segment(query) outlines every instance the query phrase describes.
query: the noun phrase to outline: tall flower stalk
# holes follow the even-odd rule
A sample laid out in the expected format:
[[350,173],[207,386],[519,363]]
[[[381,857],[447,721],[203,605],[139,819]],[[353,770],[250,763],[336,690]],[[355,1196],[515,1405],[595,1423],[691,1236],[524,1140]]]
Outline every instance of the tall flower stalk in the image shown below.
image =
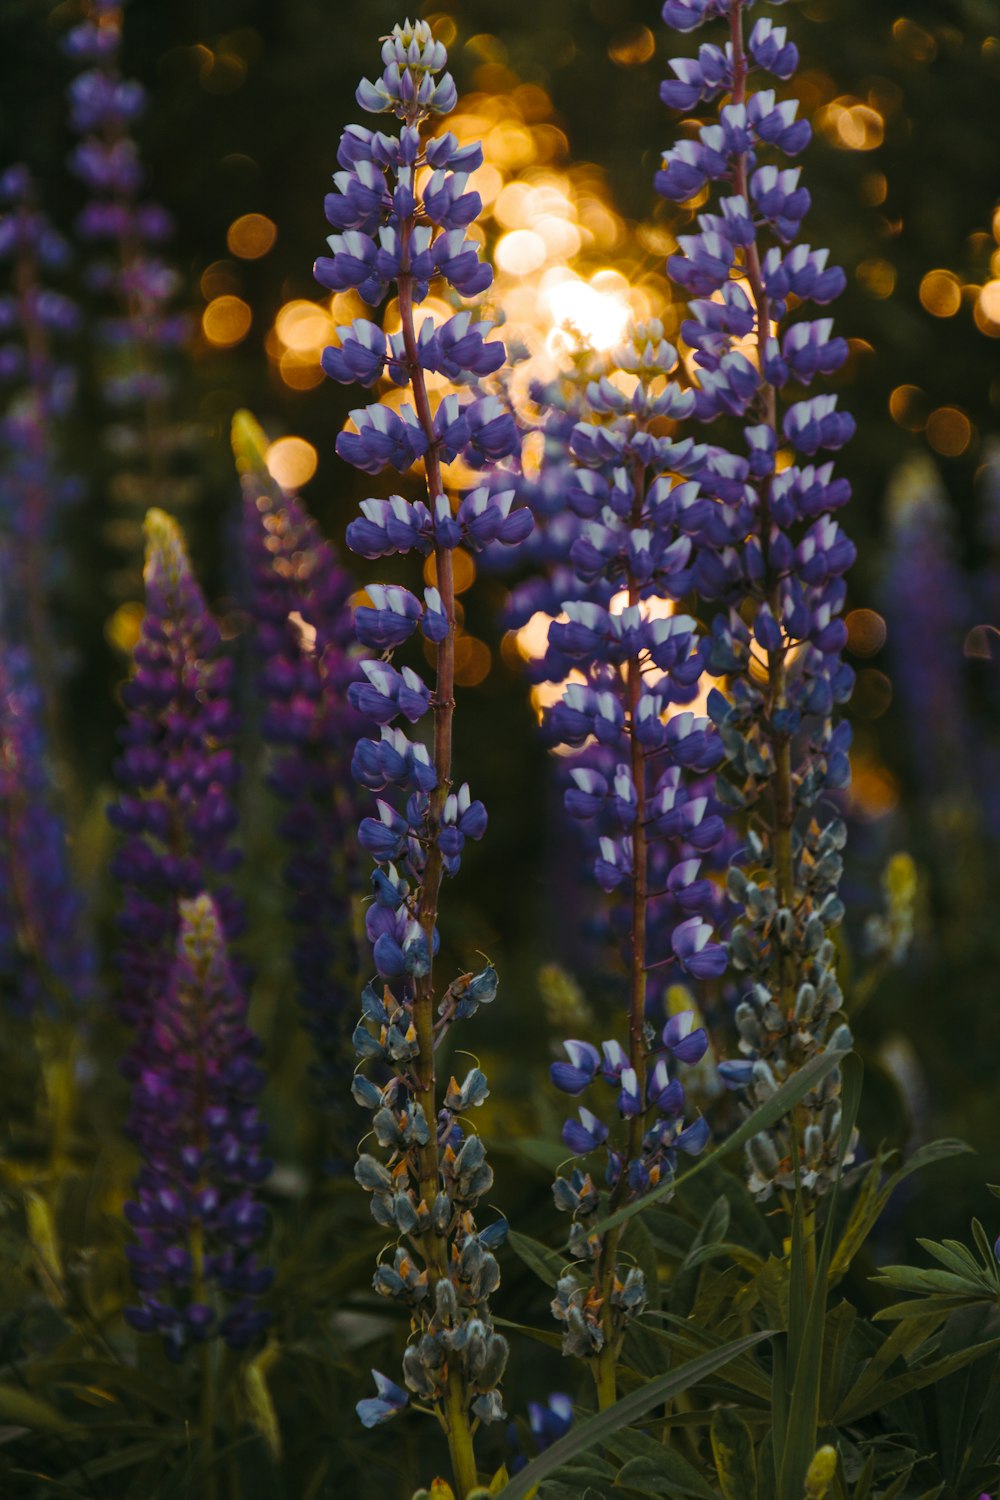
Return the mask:
[[[842,446],[855,427],[831,395],[807,396],[802,388],[840,368],[848,352],[828,318],[790,320],[800,304],[830,302],[844,287],[843,271],[827,266],[827,252],[796,241],[811,200],[797,169],[783,164],[807,145],[811,128],[771,86],[750,88],[753,77],[789,80],[798,55],[783,29],[762,17],[745,36],[744,0],[666,0],[663,19],[681,32],[720,18],[726,35],[699,48],[697,59],[677,58],[661,91],[665,104],[686,113],[721,98],[718,119],[665,154],[656,187],[674,202],[717,192],[668,263],[668,272],[692,297],[682,336],[694,352],[696,420],[721,421],[742,440],[734,449],[709,447],[694,476],[714,505],[711,529],[703,533],[692,580],[703,598],[715,602],[709,670],[728,679],[728,692],[713,691],[708,706],[727,753],[725,799],[740,815],[747,836],[729,872],[728,891],[738,911],[729,942],[730,960],[747,985],[736,1012],[742,1058],[720,1065],[725,1080],[757,1105],[811,1056],[851,1041],[842,1019],[832,934],[844,911],[837,893],[845,828],[829,795],[848,784],[850,730],[836,710],[850,695],[854,675],[842,661],[844,575],[856,552],[831,514],[848,500],[851,488],[815,455]],[[839,1075],[835,1070],[788,1118],[748,1143],[750,1186],[761,1199],[802,1189],[810,1203],[836,1179],[840,1150]]]
[[10,389],[0,420],[0,523],[6,579],[0,614],[7,639],[30,646],[45,696],[50,741],[59,738],[53,685],[60,674],[50,609],[52,587],[59,557],[57,549],[60,511],[81,497],[80,481],[58,471],[59,429],[75,401],[76,374],[58,347],[79,328],[79,312],[75,303],[49,283],[68,268],[72,252],[38,204],[36,186],[27,168],[15,165],[0,175],[0,259],[9,269],[9,286],[0,297],[0,382]]
[[[133,131],[145,111],[147,93],[139,81],[123,78],[120,66],[124,15],[121,0],[91,0],[87,17],[68,32],[63,47],[72,60],[84,65],[68,89],[70,125],[80,138],[70,155],[70,167],[90,195],[75,224],[77,238],[91,252],[84,278],[102,313],[95,321],[98,381],[105,406],[114,420],[105,428],[105,443],[117,466],[110,486],[113,499],[133,514],[111,524],[110,534],[123,551],[132,551],[140,515],[150,506],[174,506],[187,496],[191,484],[173,472],[173,458],[187,436],[170,418],[171,356],[189,335],[188,318],[169,309],[180,280],[161,252],[174,230],[168,210],[145,195],[146,175]],[[132,587],[129,568],[120,580],[121,587]]]
[[[355,620],[360,641],[383,656],[363,662],[364,680],[349,689],[352,706],[380,726],[380,737],[360,740],[353,760],[360,783],[379,794],[378,815],[361,821],[359,840],[377,864],[366,924],[379,980],[366,986],[355,1044],[361,1061],[376,1065],[378,1082],[358,1071],[354,1097],[373,1113],[373,1132],[386,1157],[361,1154],[355,1176],[373,1194],[373,1216],[401,1237],[392,1263],[379,1265],[374,1287],[408,1307],[412,1330],[403,1365],[406,1386],[445,1430],[458,1490],[465,1497],[477,1484],[473,1427],[504,1415],[498,1388],[507,1357],[507,1342],[492,1328],[488,1300],[500,1277],[492,1251],[503,1225],[480,1232],[472,1215],[493,1180],[481,1139],[458,1121],[487,1096],[487,1081],[477,1067],[439,1092],[434,1056],[448,1029],[497,994],[493,966],[443,982],[435,974],[440,893],[444,876],[457,874],[465,841],[485,832],[486,812],[464,783],[455,790],[452,757],[456,622],[453,550],[521,539],[532,524],[529,512],[512,508],[515,487],[497,468],[518,447],[514,420],[499,400],[479,385],[504,362],[503,345],[486,339],[492,327],[462,306],[440,326],[418,312],[433,280],[446,283],[459,299],[475,298],[489,287],[492,273],[463,231],[482,208],[466,177],[483,161],[479,146],[460,147],[452,133],[423,138],[422,126],[453,107],[456,96],[444,49],[426,23],[404,24],[383,41],[381,78],[360,83],[357,98],[366,110],[396,114],[403,123],[398,137],[349,125],[341,139],[333,193],[326,198],[332,256],[317,260],[316,277],[333,292],[354,288],[373,307],[395,286],[401,327],[392,337],[366,318],[338,330],[339,346],[326,350],[323,367],[334,380],[374,385],[384,373],[412,397],[397,410],[380,403],[356,410],[336,446],[341,457],[370,475],[422,465],[426,499],[367,499],[347,532],[348,545],[368,559],[414,551],[433,558],[434,580],[421,599],[401,586],[372,584]],[[435,665],[433,689],[409,665],[398,669],[388,658],[420,629]],[[408,1395],[381,1375],[378,1396],[359,1404],[359,1414],[369,1426],[394,1414]],[[485,471],[482,483],[460,497],[449,495],[442,466],[461,456],[466,465]],[[392,720],[418,723],[429,714],[434,722],[428,743],[409,739]],[[431,394],[430,373],[451,383],[448,395]]]
[[[589,1157],[606,1147],[609,1207],[615,1210],[672,1176],[678,1151],[698,1153],[708,1137],[704,1120],[684,1125],[685,1097],[676,1066],[700,1061],[708,1041],[689,1013],[663,1017],[663,978],[679,967],[698,980],[718,976],[726,966],[725,950],[713,938],[714,888],[700,868],[725,835],[709,775],[723,754],[718,736],[707,718],[683,707],[697,696],[706,658],[696,619],[674,607],[690,587],[694,547],[689,533],[699,516],[698,486],[671,480],[703,456],[691,441],[655,435],[654,424],[688,414],[695,398],[672,377],[679,361],[659,322],[634,327],[618,350],[596,361],[576,404],[577,421],[568,434],[569,468],[555,443],[551,457],[563,475],[563,494],[576,523],[569,551],[570,573],[562,572],[561,615],[549,627],[547,652],[536,674],[569,684],[544,721],[549,741],[577,753],[568,759],[567,811],[591,829],[592,869],[599,885],[619,902],[628,994],[624,1042],[612,1037],[599,1048],[576,1038],[565,1043],[569,1060],[552,1065],[553,1082],[570,1095],[581,1095],[599,1078],[616,1090],[620,1134],[586,1107],[564,1127],[563,1140],[575,1155]],[[565,1327],[564,1351],[592,1360],[601,1408],[617,1399],[616,1368],[628,1319],[644,1311],[647,1290],[641,1270],[620,1260],[620,1229],[591,1233],[603,1203],[588,1172],[579,1169],[555,1182],[556,1206],[574,1214],[569,1249],[580,1264],[558,1283],[552,1310]]]
[[29,1018],[39,1011],[43,1016],[70,1012],[94,994],[97,957],[82,922],[82,903],[71,874],[65,826],[55,803],[44,722],[44,697],[34,674],[28,647],[4,644],[0,656],[0,996],[8,1016]]
[[[360,798],[350,771],[352,749],[364,722],[347,701],[347,688],[360,677],[359,656],[349,598],[356,584],[299,500],[278,486],[265,467],[266,437],[248,412],[239,412],[233,422],[233,442],[243,489],[242,539],[249,572],[248,593],[261,703],[260,732],[271,753],[266,780],[283,808],[277,830],[290,851],[286,865],[287,913],[295,931],[292,958],[300,1006],[316,1051],[321,1102],[336,1113],[353,1063],[350,1035],[359,964],[351,904],[357,888],[356,812]],[[332,1143],[338,1148],[341,1129]]]
[[231,699],[232,663],[221,654],[221,637],[192,571],[180,530],[170,516],[154,508],[146,518],[146,610],[133,655],[133,673],[121,693],[128,714],[121,732],[122,752],[114,767],[120,794],[107,816],[123,836],[112,865],[125,890],[118,926],[122,936],[120,1014],[136,1030],[139,1055],[155,1003],[164,988],[174,960],[179,920],[178,901],[210,891],[229,940],[241,932],[244,912],[229,883],[240,857],[231,840],[237,817],[233,793],[238,771],[234,755],[235,719]]

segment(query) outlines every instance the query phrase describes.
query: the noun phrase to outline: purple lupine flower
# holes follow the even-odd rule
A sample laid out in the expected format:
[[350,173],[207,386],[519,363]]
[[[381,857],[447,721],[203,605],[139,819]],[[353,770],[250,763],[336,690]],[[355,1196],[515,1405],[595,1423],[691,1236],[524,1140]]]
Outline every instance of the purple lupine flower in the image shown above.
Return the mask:
[[[70,169],[83,185],[88,197],[75,222],[76,239],[88,251],[83,279],[95,303],[92,348],[95,380],[111,422],[103,438],[115,470],[109,489],[113,502],[127,508],[128,523],[119,523],[115,533],[130,552],[139,528],[134,514],[155,505],[173,507],[192,494],[192,479],[181,472],[180,453],[191,441],[190,427],[177,422],[172,412],[178,353],[191,334],[188,316],[171,309],[181,280],[163,252],[174,231],[172,216],[163,206],[145,196],[146,175],[132,131],[145,110],[146,94],[142,84],[122,77],[121,60],[124,0],[93,0],[87,17],[65,35],[62,48],[81,69],[69,86],[70,124],[79,138],[69,157]],[[121,584],[133,588],[131,567],[123,571]]]
[[0,262],[9,268],[10,283],[0,296],[0,498],[0,531],[5,539],[5,586],[2,610],[3,630],[10,641],[28,644],[48,696],[57,674],[56,646],[48,613],[48,599],[60,562],[59,524],[62,511],[82,498],[80,481],[59,471],[57,456],[60,424],[74,406],[77,375],[59,349],[77,330],[80,315],[74,302],[48,284],[51,277],[61,275],[69,265],[70,250],[36,202],[35,187],[28,169],[17,165],[0,174]]
[[261,1045],[246,1023],[247,1001],[230,964],[220,915],[210,896],[203,894],[179,900],[176,953],[164,988],[156,995],[147,1022],[142,1061],[134,1079],[128,1129],[142,1156],[133,1199],[124,1210],[137,1239],[127,1252],[140,1304],[125,1310],[128,1323],[140,1332],[161,1334],[168,1356],[178,1360],[188,1346],[219,1335],[234,1349],[243,1350],[267,1327],[268,1315],[256,1301],[271,1284],[274,1272],[258,1263],[257,1250],[267,1228],[267,1214],[256,1193],[271,1169],[262,1151],[267,1132],[256,1105],[264,1075],[257,1063]]
[[[831,394],[810,395],[781,408],[780,391],[832,373],[848,353],[827,318],[788,320],[788,298],[825,305],[843,289],[844,273],[827,265],[827,251],[793,243],[811,203],[799,169],[786,163],[809,142],[809,126],[796,118],[796,101],[779,102],[766,76],[788,79],[797,58],[782,29],[760,20],[744,42],[744,0],[666,0],[665,22],[683,32],[722,18],[728,34],[722,46],[704,45],[697,60],[670,64],[676,79],[663,87],[667,104],[685,110],[727,93],[717,119],[665,154],[656,185],[663,196],[682,202],[711,184],[710,200],[697,215],[698,233],[680,237],[667,269],[693,299],[681,331],[695,351],[695,418],[710,423],[723,414],[743,425],[742,449],[707,446],[685,472],[695,487],[681,522],[694,545],[690,571],[694,588],[716,608],[705,656],[709,670],[728,679],[727,691],[712,690],[707,708],[728,762],[719,797],[748,820],[747,840],[730,867],[727,893],[737,912],[728,943],[729,962],[746,983],[735,1016],[742,1058],[721,1064],[719,1075],[751,1104],[762,1102],[792,1070],[826,1048],[850,1045],[835,974],[832,933],[844,910],[837,894],[846,830],[825,797],[849,781],[849,725],[837,720],[837,709],[850,695],[854,676],[839,655],[847,635],[840,617],[854,548],[833,516],[851,492],[828,463],[800,462],[843,445],[855,426]],[[808,1192],[822,1193],[836,1175],[840,1146],[839,1075],[834,1071],[802,1105],[796,1133],[785,1124],[749,1143],[750,1188],[761,1198],[800,1181]],[[703,953],[701,919],[694,915],[676,929],[689,966]],[[795,451],[794,461],[777,472],[778,432]],[[751,91],[747,80],[761,73],[764,85]]]
[[[566,809],[581,825],[596,885],[613,897],[607,921],[622,949],[630,989],[624,1041],[567,1042],[568,1061],[552,1065],[554,1085],[578,1096],[601,1080],[612,1088],[609,1104],[621,1122],[614,1134],[595,1096],[564,1128],[563,1140],[576,1155],[605,1148],[611,1202],[614,1207],[671,1178],[678,1149],[692,1149],[697,1135],[686,1135],[684,1091],[670,1041],[646,1031],[672,975],[714,978],[726,967],[725,951],[713,934],[719,899],[701,869],[725,838],[710,774],[723,755],[717,732],[706,717],[684,707],[698,694],[706,654],[697,621],[675,606],[691,587],[693,508],[677,498],[668,471],[685,470],[696,450],[653,435],[657,418],[690,414],[696,401],[674,378],[678,358],[657,321],[631,328],[620,348],[578,364],[572,426],[563,423],[565,396],[546,426],[546,459],[528,502],[540,491],[539,530],[554,524],[545,469],[555,468],[570,515],[560,532],[565,558],[554,570],[548,649],[531,674],[564,685],[562,695],[543,715],[544,735],[561,750]],[[564,1349],[606,1361],[616,1358],[626,1319],[642,1310],[641,1276],[617,1265],[617,1239],[591,1235],[599,1199],[569,1192],[562,1177],[555,1184],[556,1205],[574,1214],[569,1249],[582,1265],[564,1279],[552,1310],[564,1324]],[[622,374],[638,377],[629,396],[616,381]],[[575,1296],[592,1278],[591,1300]],[[701,1055],[689,1041],[684,1063]]]
[[262,704],[261,735],[272,752],[266,781],[283,806],[277,830],[291,851],[285,869],[289,917],[296,931],[292,955],[299,1002],[316,1049],[323,1102],[330,1108],[350,1075],[348,1010],[357,991],[358,954],[351,933],[350,899],[356,885],[355,812],[358,799],[351,778],[351,751],[364,723],[347,701],[348,687],[360,676],[348,597],[355,585],[297,497],[282,491],[265,469],[265,437],[249,413],[240,411],[233,420],[233,443],[243,484],[243,542],[249,566],[249,603]]
[[96,956],[84,923],[83,905],[69,868],[66,831],[55,802],[43,722],[44,704],[26,647],[5,647],[0,653],[0,996],[8,1016],[30,1018],[36,1011],[51,1014],[79,1005],[94,995]]
[[179,528],[163,511],[152,510],[146,518],[146,611],[133,656],[133,674],[121,691],[127,717],[121,735],[123,749],[114,769],[121,794],[107,815],[123,837],[112,866],[124,887],[124,903],[117,922],[122,937],[120,1013],[138,1032],[135,1052],[126,1066],[131,1076],[141,1064],[145,1032],[172,965],[179,919],[177,902],[209,888],[216,902],[227,938],[234,938],[242,928],[242,909],[227,881],[240,859],[230,840],[237,820],[233,791],[238,772],[233,750],[235,723],[230,697],[231,661],[222,657],[220,635],[191,569]]
[[969,725],[963,690],[963,643],[973,622],[971,594],[957,560],[946,491],[930,457],[914,458],[894,474],[888,495],[889,541],[882,592],[887,625],[892,678],[907,725],[906,745],[924,796],[939,794],[949,787],[963,793],[968,785]]
[[[374,403],[351,412],[351,427],[336,440],[339,455],[365,473],[408,472],[419,459],[426,475],[425,497],[368,498],[347,530],[348,546],[368,559],[412,552],[433,557],[435,580],[421,597],[400,584],[374,584],[355,619],[361,643],[379,652],[409,651],[419,631],[437,664],[433,693],[413,666],[367,659],[347,695],[353,708],[377,726],[354,750],[354,776],[377,795],[374,814],[361,820],[357,838],[377,865],[365,925],[378,980],[366,986],[354,1042],[360,1059],[380,1064],[379,1085],[358,1072],[352,1092],[373,1115],[374,1136],[383,1155],[361,1154],[355,1170],[378,1222],[409,1243],[377,1269],[375,1289],[407,1306],[416,1332],[404,1355],[404,1384],[423,1403],[444,1412],[456,1477],[463,1492],[477,1484],[469,1424],[503,1417],[499,1388],[508,1348],[489,1320],[488,1298],[499,1282],[494,1234],[476,1229],[472,1212],[493,1181],[480,1137],[457,1123],[457,1114],[481,1103],[488,1089],[478,1068],[436,1097],[431,1054],[441,1033],[495,998],[498,978],[491,964],[436,987],[437,915],[441,879],[458,873],[466,841],[484,834],[487,814],[466,783],[453,777],[451,750],[456,622],[452,553],[460,545],[472,550],[515,544],[532,520],[515,504],[515,479],[504,472],[520,443],[511,412],[497,393],[482,385],[504,360],[489,324],[464,309],[438,329],[417,312],[433,281],[444,280],[459,297],[473,298],[489,286],[492,274],[465,231],[482,206],[466,179],[483,161],[479,147],[460,147],[450,132],[425,141],[419,129],[431,114],[448,112],[456,100],[444,49],[425,22],[405,23],[383,41],[381,78],[361,83],[357,97],[363,108],[400,117],[398,136],[350,125],[341,138],[333,191],[325,202],[331,254],[316,261],[316,280],[332,290],[354,289],[374,309],[395,285],[402,328],[390,339],[368,318],[343,328],[322,362],[331,379],[373,385],[383,375],[410,393],[397,407]],[[480,472],[480,483],[463,495],[448,496],[441,465],[457,458]],[[384,1389],[359,1409],[363,1421],[382,1421],[401,1403]],[[425,377],[431,370],[454,383],[432,412]],[[433,733],[410,729],[433,715]],[[443,1255],[428,1252],[439,1235]]]

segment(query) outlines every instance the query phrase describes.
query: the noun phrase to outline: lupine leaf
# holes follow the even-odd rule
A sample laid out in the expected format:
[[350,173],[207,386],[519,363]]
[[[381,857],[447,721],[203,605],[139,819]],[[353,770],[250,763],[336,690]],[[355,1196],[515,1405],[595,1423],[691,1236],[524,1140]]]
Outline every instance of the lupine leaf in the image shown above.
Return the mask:
[[868,1500],[875,1464],[875,1452],[872,1448],[869,1453],[857,1482],[852,1500]]
[[863,1398],[845,1403],[835,1416],[838,1425],[848,1425],[873,1412],[878,1411],[903,1396],[944,1379],[979,1358],[1000,1349],[1000,1336],[920,1366],[892,1379],[882,1382],[876,1391],[867,1393]]
[[593,1226],[592,1232],[601,1234],[625,1222],[676,1191],[680,1191],[687,1180],[744,1145],[755,1135],[771,1128],[850,1055],[849,1051],[830,1049],[811,1059],[779,1088],[723,1141],[711,1151],[696,1159],[685,1173],[662,1183],[643,1197],[623,1207]]
[[974,1304],[982,1300],[981,1295],[954,1296],[934,1295],[920,1298],[915,1298],[880,1309],[873,1315],[873,1321],[877,1322],[925,1316],[932,1311],[944,1317],[949,1313]]
[[656,1457],[647,1456],[634,1458],[626,1463],[618,1475],[616,1487],[628,1486],[646,1495],[672,1497],[677,1496],[692,1497],[696,1500],[717,1500],[715,1492],[687,1460],[670,1448],[662,1447]]
[[857,1320],[857,1310],[845,1299],[827,1313],[821,1377],[821,1393],[820,1406],[821,1412],[828,1412],[839,1399],[840,1393],[847,1379],[846,1368],[851,1351],[851,1342]]
[[642,1387],[586,1421],[577,1424],[564,1436],[520,1471],[502,1491],[503,1500],[522,1500],[543,1480],[579,1454],[587,1451],[656,1406],[684,1392],[772,1335],[767,1331],[740,1338],[710,1353],[701,1355]]
[[833,1285],[843,1277],[898,1186],[915,1172],[934,1163],[972,1150],[965,1142],[954,1138],[944,1138],[921,1147],[880,1185],[879,1163],[874,1164],[866,1178],[864,1187],[853,1207],[833,1258],[829,1279]]
[[0,1385],[0,1424],[37,1430],[57,1431],[64,1434],[78,1431],[76,1424],[66,1418],[53,1406],[41,1398],[18,1386]]
[[507,1242],[524,1264],[547,1285],[554,1287],[565,1269],[565,1258],[536,1240],[515,1230],[509,1230],[507,1238]]
[[[655,1338],[666,1341],[675,1352],[686,1353],[693,1347],[695,1351],[706,1349],[710,1350],[724,1347],[725,1338],[684,1318],[665,1312],[657,1314],[647,1313],[646,1317],[658,1318],[669,1324],[674,1332],[668,1335],[664,1330],[648,1329]],[[725,1382],[746,1393],[768,1403],[771,1398],[771,1382],[765,1372],[760,1369],[748,1355],[735,1361],[725,1374]]]
[[711,1428],[711,1442],[718,1480],[724,1500],[757,1500],[757,1480],[754,1444],[750,1430],[745,1422],[733,1408],[721,1407],[714,1412]]
[[921,1320],[907,1320],[897,1325],[876,1352],[860,1376],[855,1380],[847,1397],[839,1404],[831,1418],[831,1425],[841,1425],[841,1410],[850,1409],[876,1388],[880,1390],[888,1370],[897,1359],[909,1360],[940,1324],[941,1318],[935,1314],[930,1314]]

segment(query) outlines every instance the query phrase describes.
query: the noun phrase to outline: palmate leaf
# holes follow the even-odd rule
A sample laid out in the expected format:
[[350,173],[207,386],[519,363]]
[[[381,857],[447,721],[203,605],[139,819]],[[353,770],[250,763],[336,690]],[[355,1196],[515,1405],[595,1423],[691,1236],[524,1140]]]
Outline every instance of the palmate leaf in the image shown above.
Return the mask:
[[813,1058],[777,1089],[773,1095],[750,1115],[723,1141],[711,1151],[696,1159],[684,1174],[669,1178],[644,1196],[622,1207],[593,1226],[592,1233],[601,1234],[627,1221],[673,1193],[682,1190],[685,1182],[744,1145],[757,1134],[769,1130],[851,1054],[847,1049],[831,1049]]
[[642,1431],[626,1430],[618,1433],[606,1440],[605,1447],[624,1463],[617,1480],[618,1487],[629,1487],[649,1495],[690,1497],[694,1500],[717,1500],[717,1494],[689,1461],[685,1459],[672,1447],[667,1447]]
[[935,1163],[972,1150],[965,1142],[955,1138],[943,1138],[920,1147],[881,1183],[881,1168],[887,1158],[880,1155],[871,1165],[863,1187],[854,1204],[833,1257],[830,1272],[830,1281],[833,1285],[844,1276],[896,1189],[912,1174]]
[[596,1415],[580,1423],[520,1471],[501,1492],[504,1500],[522,1500],[531,1495],[540,1483],[576,1457],[588,1451],[654,1407],[681,1394],[772,1335],[769,1330],[738,1339],[710,1353],[701,1355],[642,1387]]
[[881,1410],[892,1402],[912,1392],[937,1383],[978,1359],[1000,1350],[1000,1337],[996,1337],[927,1363],[891,1379],[882,1381],[875,1392],[870,1390],[860,1399],[849,1398],[836,1413],[834,1421],[839,1425],[849,1425],[874,1412]]
[[[840,1400],[829,1417],[830,1425],[841,1425],[842,1419],[841,1412],[863,1402],[869,1395],[876,1394],[879,1402],[888,1371],[897,1360],[909,1361],[940,1325],[944,1318],[930,1313],[921,1319],[903,1320],[883,1342]],[[831,1389],[830,1397],[837,1393]]]

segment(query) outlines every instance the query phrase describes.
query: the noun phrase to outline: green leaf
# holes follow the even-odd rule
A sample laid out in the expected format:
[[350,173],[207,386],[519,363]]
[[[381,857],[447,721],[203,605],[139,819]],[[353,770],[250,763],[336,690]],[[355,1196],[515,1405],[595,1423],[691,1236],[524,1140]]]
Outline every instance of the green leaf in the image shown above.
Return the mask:
[[924,1250],[946,1268],[963,1277],[971,1277],[974,1281],[982,1278],[982,1268],[970,1250],[958,1241],[946,1240],[939,1243],[919,1236],[917,1242]]
[[902,1321],[884,1341],[867,1365],[859,1378],[855,1380],[846,1398],[840,1403],[831,1419],[832,1425],[839,1426],[845,1423],[843,1413],[851,1410],[873,1392],[881,1390],[888,1371],[897,1359],[908,1361],[940,1324],[942,1317],[932,1313],[921,1319],[911,1319]]
[[850,1055],[849,1051],[831,1049],[811,1059],[714,1149],[696,1160],[682,1176],[668,1179],[643,1197],[623,1207],[594,1225],[591,1232],[601,1234],[625,1222],[683,1187],[685,1182],[721,1159],[744,1146],[754,1135],[771,1128]]
[[873,1321],[877,1322],[911,1318],[921,1318],[932,1312],[939,1314],[941,1318],[954,1311],[982,1301],[981,1296],[954,1296],[934,1295],[890,1305],[877,1311],[873,1316]]
[[628,1486],[646,1495],[667,1497],[671,1500],[676,1496],[694,1497],[694,1500],[717,1500],[716,1493],[689,1463],[672,1449],[661,1446],[658,1455],[638,1457],[627,1462],[618,1475],[617,1486]]
[[875,1450],[871,1449],[860,1474],[851,1500],[868,1500],[875,1466]]
[[837,1415],[838,1423],[848,1425],[873,1412],[881,1410],[901,1397],[942,1380],[974,1361],[1000,1349],[1000,1336],[919,1366],[897,1377],[882,1382],[876,1392],[869,1392],[862,1398],[845,1403]]
[[857,1310],[845,1299],[827,1313],[821,1380],[820,1413],[827,1413],[834,1410],[840,1399],[840,1393],[849,1377],[847,1367],[850,1359],[852,1373],[856,1363],[851,1357],[851,1342],[857,1320]]
[[996,1285],[998,1278],[997,1259],[994,1247],[980,1221],[974,1217],[972,1221],[972,1231],[983,1260],[984,1271]]
[[37,1430],[55,1431],[65,1435],[79,1431],[77,1425],[67,1419],[54,1407],[44,1400],[17,1386],[0,1385],[0,1424]]
[[578,1455],[587,1451],[653,1408],[681,1394],[771,1336],[770,1330],[736,1340],[708,1354],[701,1355],[640,1388],[605,1410],[577,1425],[520,1471],[501,1492],[505,1500],[521,1500],[546,1478]]
[[839,1281],[847,1271],[854,1257],[861,1248],[894,1192],[906,1178],[925,1167],[972,1150],[965,1142],[955,1138],[943,1138],[920,1147],[880,1185],[880,1168],[884,1159],[880,1157],[866,1177],[865,1185],[854,1205],[831,1265],[831,1283]]
[[938,1292],[967,1297],[974,1297],[982,1294],[983,1289],[978,1279],[948,1271],[900,1265],[885,1267],[880,1274],[871,1278],[876,1283],[890,1286],[899,1290],[932,1293]]
[[536,1328],[503,1318],[496,1315],[492,1320],[496,1325],[516,1332],[554,1349],[562,1349],[562,1336],[554,1330]]
[[730,1211],[727,1199],[723,1196],[719,1196],[706,1214],[671,1284],[671,1306],[675,1312],[683,1315],[691,1312],[697,1284],[696,1268],[701,1264],[700,1255],[724,1239],[729,1225]]
[[651,1234],[645,1222],[641,1220],[635,1220],[627,1228],[621,1240],[621,1249],[625,1256],[632,1256],[645,1277],[647,1290],[648,1304],[654,1311],[661,1307],[661,1293],[658,1258]]
[[[664,1312],[659,1314],[647,1313],[646,1317],[660,1319],[670,1325],[671,1333],[649,1328],[645,1330],[652,1336],[664,1342],[669,1350],[676,1354],[698,1353],[725,1347],[725,1337],[680,1317]],[[740,1356],[725,1372],[725,1382],[766,1404],[771,1401],[771,1380],[749,1356]]]
[[756,1500],[757,1492],[756,1462],[752,1435],[747,1425],[733,1408],[721,1407],[714,1412],[711,1429],[711,1444],[723,1500]]
[[565,1258],[541,1243],[517,1231],[509,1230],[507,1242],[524,1264],[547,1285],[554,1287],[566,1268]]

